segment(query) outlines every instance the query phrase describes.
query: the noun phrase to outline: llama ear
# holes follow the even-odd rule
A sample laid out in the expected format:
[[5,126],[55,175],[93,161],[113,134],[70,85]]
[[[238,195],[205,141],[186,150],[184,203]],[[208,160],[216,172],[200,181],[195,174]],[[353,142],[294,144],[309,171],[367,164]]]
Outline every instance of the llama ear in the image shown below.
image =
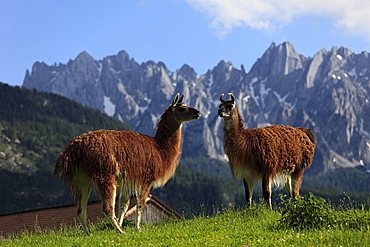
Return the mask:
[[178,101],[177,104],[181,104],[183,100],[184,96],[183,94]]
[[230,96],[230,97],[233,104],[235,103],[235,97],[234,96],[231,92],[227,94]]
[[178,92],[172,102],[171,106],[173,107],[178,103],[179,99],[179,94]]
[[225,101],[223,97],[224,97],[224,94],[221,94],[220,97],[221,104],[222,103],[226,102]]

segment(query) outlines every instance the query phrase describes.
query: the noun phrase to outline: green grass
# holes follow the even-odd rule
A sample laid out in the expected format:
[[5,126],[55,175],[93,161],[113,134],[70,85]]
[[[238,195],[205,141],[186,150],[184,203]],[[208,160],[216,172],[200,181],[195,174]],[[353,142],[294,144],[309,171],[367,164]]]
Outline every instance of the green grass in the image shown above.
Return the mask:
[[324,202],[310,195],[303,200],[308,206],[304,209],[301,201],[284,200],[281,207],[273,211],[269,210],[262,204],[249,209],[228,210],[211,217],[204,216],[191,219],[155,224],[142,224],[142,231],[138,232],[133,225],[126,226],[124,234],[119,234],[103,221],[93,226],[91,235],[86,235],[79,229],[63,229],[59,231],[51,231],[20,235],[12,239],[0,241],[0,246],[250,246],[370,246],[370,211],[350,209],[344,210],[332,209],[325,211],[330,214],[328,225],[325,225],[326,220],[320,221],[320,227],[307,227],[303,224],[298,227],[289,227],[289,221],[282,219],[290,219],[294,216],[290,210],[296,205],[300,210],[294,209],[296,220],[303,222],[312,217],[322,217],[320,210],[313,210],[311,216],[307,211],[311,211],[313,207],[319,208],[327,206]]

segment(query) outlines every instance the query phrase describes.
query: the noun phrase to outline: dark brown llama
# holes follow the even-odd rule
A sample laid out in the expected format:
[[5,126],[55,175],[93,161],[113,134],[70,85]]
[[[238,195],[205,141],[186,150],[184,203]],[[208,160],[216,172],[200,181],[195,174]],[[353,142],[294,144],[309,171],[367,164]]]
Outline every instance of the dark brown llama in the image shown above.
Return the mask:
[[[103,211],[110,219],[115,228],[122,233],[122,223],[129,205],[131,195],[135,195],[137,207],[137,214],[136,227],[140,229],[141,216],[149,192],[152,187],[164,186],[173,175],[179,162],[182,138],[181,127],[183,122],[200,118],[199,111],[182,103],[183,97],[179,98],[178,93],[171,104],[162,115],[157,127],[156,135],[152,137],[132,131],[97,130],[82,134],[73,138],[59,157],[56,163],[55,175],[62,177],[70,189],[77,203],[77,214],[84,230],[90,232],[87,221],[87,204],[90,193],[93,187],[101,193]],[[117,193],[122,202],[121,214],[118,221],[115,212],[115,202]]]
[[304,171],[311,166],[315,148],[316,138],[309,128],[297,128],[289,126],[270,126],[262,128],[244,128],[243,120],[235,104],[235,98],[233,94],[229,93],[231,100],[223,100],[223,93],[220,97],[221,103],[217,114],[224,119],[224,150],[228,157],[230,166],[233,176],[237,179],[242,179],[245,189],[245,193],[247,204],[252,205],[252,199],[254,183],[255,179],[262,179],[262,184],[263,196],[270,208],[272,207],[271,202],[271,183],[278,184],[284,183],[291,197],[298,197]]

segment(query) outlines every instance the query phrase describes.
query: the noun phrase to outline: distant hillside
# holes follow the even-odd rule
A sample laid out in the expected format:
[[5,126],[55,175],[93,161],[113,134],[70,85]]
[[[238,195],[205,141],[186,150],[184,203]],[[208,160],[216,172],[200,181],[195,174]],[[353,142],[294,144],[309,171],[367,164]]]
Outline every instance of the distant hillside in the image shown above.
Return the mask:
[[12,87],[0,82],[0,196],[1,200],[0,213],[29,209],[61,203],[70,200],[69,194],[65,192],[65,187],[60,180],[52,175],[56,159],[64,147],[73,136],[91,130],[103,128],[114,129],[126,129],[129,127],[122,122],[113,119],[98,111],[81,105],[63,97],[49,93],[41,93],[34,90],[22,89],[18,87]]
[[39,171],[50,171],[50,164],[54,162],[58,154],[73,136],[87,131],[101,128],[118,129],[128,129],[128,126],[121,122],[111,118],[97,110],[87,107],[63,97],[49,93],[41,93],[34,90],[22,89],[18,87],[12,87],[5,84],[0,84],[0,159],[1,163],[0,168],[12,172],[14,171],[28,174]]

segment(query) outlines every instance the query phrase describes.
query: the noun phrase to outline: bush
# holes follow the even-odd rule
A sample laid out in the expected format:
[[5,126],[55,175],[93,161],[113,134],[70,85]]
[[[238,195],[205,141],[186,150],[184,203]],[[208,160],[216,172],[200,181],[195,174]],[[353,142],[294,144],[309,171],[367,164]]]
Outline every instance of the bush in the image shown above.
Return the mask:
[[281,204],[280,209],[283,217],[279,220],[278,224],[278,228],[299,230],[308,229],[320,229],[330,227],[336,224],[336,219],[334,211],[331,205],[324,199],[320,197],[315,196],[311,193],[307,196],[302,196],[295,199],[287,199],[286,196],[280,196]]

